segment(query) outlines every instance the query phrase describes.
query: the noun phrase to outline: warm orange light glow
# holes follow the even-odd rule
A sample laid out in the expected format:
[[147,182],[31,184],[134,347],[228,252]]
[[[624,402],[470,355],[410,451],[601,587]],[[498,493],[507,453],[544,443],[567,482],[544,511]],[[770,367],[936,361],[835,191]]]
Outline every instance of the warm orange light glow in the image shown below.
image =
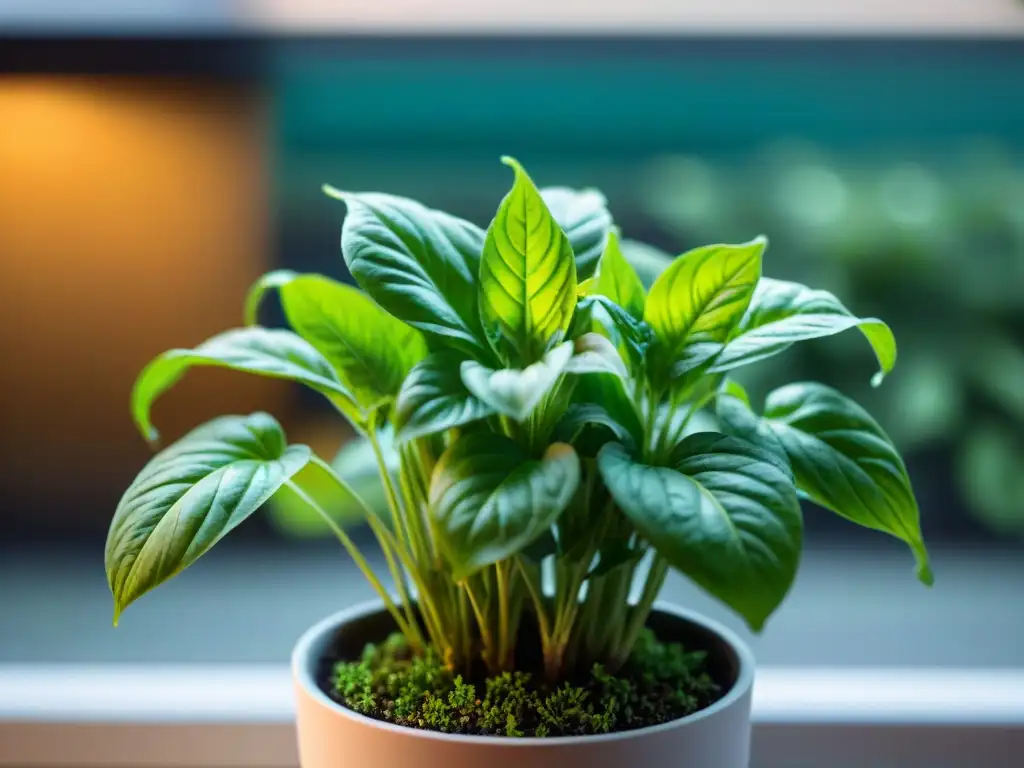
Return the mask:
[[[25,487],[53,492],[39,481],[56,462],[68,487],[103,489],[116,486],[146,455],[140,439],[133,434],[127,408],[129,389],[139,368],[153,355],[171,346],[187,346],[240,321],[240,301],[249,282],[267,268],[265,149],[262,106],[257,95],[232,87],[148,80],[0,78],[0,418],[7,445],[21,447],[5,452],[5,477],[24,477]],[[267,405],[268,392],[281,394],[280,387],[238,377],[220,377],[199,373],[157,411],[170,436],[214,413]]]

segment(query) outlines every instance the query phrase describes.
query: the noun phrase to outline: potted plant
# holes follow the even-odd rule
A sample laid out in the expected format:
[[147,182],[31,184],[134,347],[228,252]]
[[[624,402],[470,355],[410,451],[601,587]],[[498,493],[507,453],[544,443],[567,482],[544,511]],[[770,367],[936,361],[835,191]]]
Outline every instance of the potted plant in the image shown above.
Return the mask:
[[[915,499],[902,460],[882,429],[864,410],[830,387],[804,382],[776,389],[757,410],[729,372],[783,351],[793,343],[860,328],[880,362],[876,384],[896,362],[895,340],[883,321],[854,317],[832,294],[760,276],[766,240],[698,248],[677,257],[647,290],[623,254],[603,197],[593,190],[538,189],[517,161],[506,158],[515,179],[487,230],[413,201],[384,194],[326,191],[346,205],[341,251],[360,290],[320,276],[274,271],[255,284],[246,302],[246,326],[159,356],[143,370],[132,393],[132,416],[147,439],[156,440],[150,405],[192,366],[216,366],[299,382],[321,393],[365,438],[381,471],[388,515],[363,505],[387,574],[377,572],[316,496],[328,481],[347,497],[356,494],[331,466],[302,445],[289,445],[279,424],[266,413],[216,418],[156,454],[126,491],[111,523],[104,561],[118,616],[127,604],[188,566],[276,493],[285,488],[323,517],[379,595],[379,602],[330,616],[300,639],[293,658],[301,761],[308,768],[342,764],[384,766],[662,766],[670,759],[693,766],[739,768],[748,764],[752,655],[730,631],[688,611],[654,603],[671,567],[735,610],[757,632],[788,593],[803,544],[800,497],[909,544],[922,582],[932,582]],[[257,326],[257,307],[269,291],[277,291],[292,331]],[[710,412],[716,429],[696,426]]]

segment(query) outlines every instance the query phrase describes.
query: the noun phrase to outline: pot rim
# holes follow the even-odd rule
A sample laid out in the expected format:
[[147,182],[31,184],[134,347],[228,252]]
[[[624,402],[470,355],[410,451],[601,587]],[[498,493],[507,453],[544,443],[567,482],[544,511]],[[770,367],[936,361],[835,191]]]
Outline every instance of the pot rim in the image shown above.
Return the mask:
[[293,678],[305,693],[321,705],[360,724],[409,737],[469,744],[490,744],[505,747],[529,747],[599,743],[638,738],[682,727],[712,716],[734,705],[753,685],[755,663],[751,650],[732,630],[698,613],[661,601],[655,603],[654,610],[700,625],[716,634],[737,656],[739,669],[736,681],[726,694],[708,707],[681,718],[652,726],[613,733],[577,736],[529,737],[489,736],[446,733],[398,725],[360,714],[331,699],[317,684],[315,673],[319,659],[313,658],[312,649],[327,634],[347,623],[384,610],[383,601],[376,599],[359,603],[326,617],[305,631],[294,648],[291,660]]

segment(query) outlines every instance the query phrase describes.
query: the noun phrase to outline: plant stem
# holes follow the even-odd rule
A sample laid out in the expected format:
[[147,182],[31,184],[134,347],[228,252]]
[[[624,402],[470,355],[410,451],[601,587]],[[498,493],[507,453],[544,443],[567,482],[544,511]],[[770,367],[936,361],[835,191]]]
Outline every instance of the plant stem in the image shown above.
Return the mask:
[[401,489],[405,500],[406,522],[417,548],[414,576],[425,569],[417,582],[421,594],[427,594],[428,610],[434,610],[436,621],[445,636],[453,639],[452,653],[456,655],[468,653],[470,649],[461,650],[457,647],[460,642],[459,596],[461,591],[457,585],[442,577],[439,582],[436,577],[444,567],[439,549],[433,520],[423,507],[429,495],[429,476],[434,462],[427,440],[418,439],[410,446],[404,447],[401,452],[402,470],[400,476]]
[[648,388],[647,393],[647,409],[643,450],[645,454],[645,458],[649,460],[655,448],[656,436],[658,402],[652,389]]
[[416,548],[412,536],[407,519],[394,486],[394,481],[388,466],[378,439],[374,425],[371,423],[367,435],[373,451],[384,490],[386,499],[392,518],[395,529],[400,539],[404,541],[409,550],[415,552]]
[[621,565],[600,578],[601,588],[596,601],[589,606],[592,616],[598,618],[587,637],[589,652],[593,658],[605,658],[616,651],[625,629],[628,612],[628,595],[634,568],[630,565]]
[[458,592],[458,617],[460,632],[461,647],[460,654],[464,664],[467,676],[471,667],[470,661],[472,644],[468,600],[466,591],[460,589]]
[[499,616],[498,635],[498,658],[497,663],[500,669],[505,669],[510,666],[508,657],[512,640],[509,629],[510,625],[510,611],[509,607],[510,593],[509,575],[507,571],[507,561],[500,561],[495,565],[496,583],[499,607],[498,612]]
[[326,472],[342,490],[356,500],[362,508],[367,520],[377,539],[388,566],[389,572],[397,590],[405,612],[407,622],[419,635],[419,628],[413,613],[413,607],[405,575],[395,562],[392,552],[393,547],[397,551],[396,543],[367,504],[347,483],[338,476],[329,465],[317,456],[313,456],[311,461]]
[[414,631],[411,626],[401,614],[389,595],[359,550],[344,531],[322,507],[299,486],[289,480],[285,483],[300,499],[321,516],[351,557],[364,576],[383,600],[386,609],[391,614],[399,629],[414,647],[421,650],[423,641],[418,629]]
[[[413,457],[415,460],[414,465],[420,485],[423,499],[429,499],[429,492],[433,471],[437,461],[430,450],[428,442],[422,438],[414,441],[416,453]],[[436,531],[434,521],[428,510],[426,517],[426,525],[430,547],[437,569],[442,567],[441,551],[438,542],[438,535]]]
[[[450,647],[446,638],[445,625],[440,616],[433,596],[416,567],[416,562],[427,562],[424,557],[415,558],[411,556],[412,550],[422,551],[422,542],[414,541],[410,522],[399,502],[394,486],[393,479],[387,467],[385,458],[375,431],[371,426],[368,437],[374,452],[385,494],[398,533],[399,551],[406,566],[406,570],[416,584],[421,610],[438,651],[443,653]],[[403,546],[403,535],[406,542]]]
[[[454,628],[454,622],[450,620],[446,622],[445,618],[452,619],[453,609],[449,605],[446,613],[442,594],[436,594],[432,588],[428,587],[428,578],[432,574],[421,572],[421,568],[426,568],[432,561],[423,540],[422,516],[419,509],[416,491],[409,485],[416,480],[410,476],[415,470],[410,467],[408,454],[403,454],[402,461],[403,466],[400,475],[401,488],[406,500],[405,513],[406,529],[410,532],[411,542],[414,552],[410,553],[408,571],[416,584],[421,603],[426,611],[430,613],[436,629],[432,634],[443,644],[437,649],[446,653],[450,648],[446,639],[448,633],[445,628]],[[419,497],[425,497],[422,492]]]
[[376,536],[388,566],[389,572],[396,586],[408,622],[411,627],[418,627],[413,611],[413,604],[406,581],[406,575],[396,564],[392,550],[386,538],[382,537],[377,530],[378,526],[382,527],[378,520],[369,524]]
[[534,607],[537,617],[542,644],[545,647],[550,644],[551,636],[550,625],[542,593],[539,574],[531,569],[519,556],[515,556],[515,562],[520,571],[525,585]]
[[521,577],[511,560],[507,560],[506,565],[510,587],[509,651],[509,664],[510,668],[514,667],[518,635],[523,613],[526,596],[525,588],[521,584]]
[[474,592],[469,579],[461,583],[468,598],[476,618],[484,648],[483,658],[490,672],[498,671],[494,668],[493,647],[494,649],[493,639],[488,621],[486,615],[482,610],[479,602]]
[[606,620],[610,617],[601,617],[600,610],[603,595],[606,587],[607,577],[592,577],[589,581],[585,600],[579,619],[573,628],[573,636],[570,641],[570,647],[574,655],[581,647],[587,659],[600,658],[600,645],[597,638],[602,620]]
[[[414,548],[409,534],[406,528],[407,522],[395,491],[392,478],[385,459],[377,436],[374,423],[372,419],[367,434],[378,466],[378,470],[385,490],[385,495],[391,515],[393,525],[400,541],[406,542],[406,549]],[[407,586],[403,583],[399,590],[408,594]]]
[[553,681],[558,678],[565,667],[565,657],[581,606],[579,594],[597,548],[598,536],[578,565],[565,567],[556,562],[556,608],[554,626],[544,650],[546,678]]
[[588,552],[589,557],[585,558],[579,565],[565,569],[567,585],[564,591],[563,600],[553,633],[557,643],[567,639],[580,608],[579,594],[585,577],[593,558],[593,552]]
[[423,562],[427,562],[432,553],[438,561],[438,553],[432,532],[428,530],[422,505],[429,498],[429,481],[423,463],[426,451],[424,443],[421,439],[416,446],[410,446],[403,449],[400,454],[402,471],[400,477],[402,488],[406,501],[407,525],[414,540],[417,553]]
[[[387,528],[359,495],[319,457],[314,455],[312,459],[343,491],[358,502],[389,563],[389,568],[397,569],[390,555],[392,549],[401,561],[406,573],[414,580],[419,594],[419,606],[429,633],[438,650],[443,653],[447,645],[442,623],[433,604],[430,593],[409,554],[402,544]],[[412,601],[402,579],[392,571],[392,575],[401,596],[406,603],[409,624],[415,633],[420,636],[418,623],[411,615]]]
[[655,554],[642,591],[641,597],[633,608],[627,625],[617,649],[611,659],[610,670],[614,672],[624,664],[632,650],[634,645],[648,618],[654,602],[663,587],[668,571],[668,562],[662,556]]
[[601,652],[606,653],[620,644],[626,629],[626,620],[628,613],[629,594],[632,586],[635,568],[633,564],[619,567],[620,573],[610,576],[611,588],[606,594],[602,606],[607,609],[608,640]]
[[439,652],[444,654],[450,646],[445,629],[445,625],[441,617],[432,594],[423,578],[413,564],[407,564],[406,569],[412,577],[418,591],[418,601],[421,613],[427,626],[433,642]]
[[[567,576],[568,585],[558,606],[558,611],[554,633],[557,638],[568,639],[581,606],[579,597],[583,584],[604,541],[614,521],[615,507],[614,500],[609,497],[592,531],[589,544],[583,556],[575,566],[569,567],[559,574],[560,582],[563,575]],[[590,474],[585,490],[585,502],[587,511],[592,501],[596,476],[596,472]]]
[[654,456],[661,458],[665,452],[669,451],[678,443],[694,415],[707,405],[717,394],[717,390],[710,390],[688,406],[686,414],[676,429],[670,431],[671,421],[667,422],[659,437],[658,444]]

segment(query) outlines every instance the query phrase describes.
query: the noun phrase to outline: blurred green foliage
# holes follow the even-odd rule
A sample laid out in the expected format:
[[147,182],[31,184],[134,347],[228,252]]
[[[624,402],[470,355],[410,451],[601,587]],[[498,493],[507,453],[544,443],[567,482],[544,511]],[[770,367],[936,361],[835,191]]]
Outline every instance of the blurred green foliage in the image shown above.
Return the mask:
[[649,162],[638,191],[643,208],[681,252],[693,243],[744,239],[757,232],[769,233],[772,274],[817,285],[837,293],[857,314],[883,316],[891,323],[901,347],[896,372],[878,393],[870,392],[863,362],[852,345],[804,345],[756,369],[758,379],[745,382],[756,389],[818,373],[868,403],[902,450],[911,453],[930,448],[953,453],[957,486],[967,509],[997,534],[1024,534],[1024,165],[1018,157],[990,142],[966,143],[940,159],[908,159],[911,153],[831,154],[811,144],[775,143],[739,162],[716,164],[695,156],[663,156]]

